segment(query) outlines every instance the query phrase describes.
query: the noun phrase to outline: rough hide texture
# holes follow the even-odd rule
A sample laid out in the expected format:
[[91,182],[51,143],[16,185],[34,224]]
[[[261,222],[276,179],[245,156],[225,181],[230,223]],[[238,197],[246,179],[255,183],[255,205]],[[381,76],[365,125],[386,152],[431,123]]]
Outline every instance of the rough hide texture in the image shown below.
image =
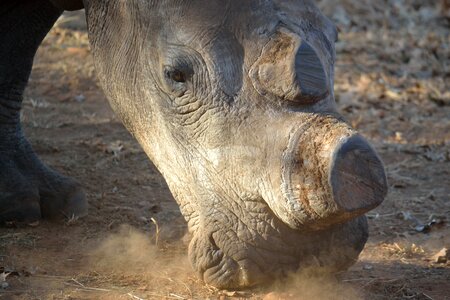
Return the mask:
[[243,288],[269,280],[291,270],[311,266],[330,271],[345,269],[356,260],[367,238],[367,226],[364,213],[381,203],[386,193],[386,182],[382,163],[369,145],[337,115],[333,95],[334,42],[337,38],[336,27],[309,1],[200,1],[123,1],[103,3],[92,1],[87,3],[87,16],[92,47],[101,83],[114,109],[137,139],[164,176],[188,223],[192,237],[189,254],[193,267],[207,283],[223,288]]
[[321,14],[311,1],[220,1],[216,0],[164,1],[143,1],[139,0],[105,1],[86,0],[85,4],[91,46],[101,84],[113,108],[164,176],[187,221],[192,238],[189,248],[189,256],[194,268],[206,283],[222,288],[245,288],[276,278],[300,267],[332,272],[347,268],[356,260],[367,239],[368,227],[363,214],[383,202],[387,187],[383,165],[369,144],[337,114],[333,94],[334,43],[338,33],[331,22]]

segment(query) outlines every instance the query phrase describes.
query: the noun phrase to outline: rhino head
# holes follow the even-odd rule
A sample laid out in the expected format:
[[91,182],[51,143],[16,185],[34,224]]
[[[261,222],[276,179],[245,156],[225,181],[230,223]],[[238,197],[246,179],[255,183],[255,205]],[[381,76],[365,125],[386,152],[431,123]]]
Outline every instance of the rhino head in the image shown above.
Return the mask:
[[242,288],[256,285],[296,269],[310,267],[331,272],[344,269],[354,263],[367,240],[368,230],[364,213],[380,204],[386,195],[387,185],[382,163],[372,148],[337,112],[333,92],[336,28],[309,0],[250,0],[246,1],[216,0],[163,1],[149,0],[104,1],[86,0],[85,5],[92,51],[101,84],[113,108],[163,175],[187,222],[192,238],[189,248],[189,256],[194,269],[205,282],[221,288]]

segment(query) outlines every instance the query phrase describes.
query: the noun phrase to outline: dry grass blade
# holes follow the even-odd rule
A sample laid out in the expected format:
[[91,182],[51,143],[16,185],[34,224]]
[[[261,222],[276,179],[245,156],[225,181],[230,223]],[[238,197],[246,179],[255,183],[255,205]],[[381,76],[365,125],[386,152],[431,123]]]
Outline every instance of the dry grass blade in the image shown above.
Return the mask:
[[131,293],[127,293],[127,295],[131,297],[132,299],[139,300],[146,300],[143,298],[141,298],[135,295],[130,292]]
[[428,299],[433,300],[435,299],[433,298],[428,295],[424,293],[421,294]]
[[173,293],[171,293],[168,295],[178,299],[183,299],[184,300],[188,298],[186,298]]
[[87,291],[96,291],[105,292],[109,292],[113,291],[110,289],[96,288],[92,287],[88,287],[76,280],[77,279],[71,278],[70,282],[71,281],[75,283],[76,284],[73,284],[69,282],[66,282],[63,284],[79,288],[80,289]]
[[152,217],[150,220],[155,224],[156,228],[155,241],[155,245],[158,246],[159,242],[160,228],[157,221]]

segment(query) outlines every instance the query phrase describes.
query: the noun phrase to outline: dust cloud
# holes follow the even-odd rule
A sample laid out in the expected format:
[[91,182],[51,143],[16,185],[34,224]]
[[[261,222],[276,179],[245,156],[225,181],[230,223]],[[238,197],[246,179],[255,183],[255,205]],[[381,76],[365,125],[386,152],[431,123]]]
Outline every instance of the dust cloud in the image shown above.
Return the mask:
[[155,237],[128,226],[122,226],[117,232],[108,236],[95,247],[90,254],[88,259],[89,277],[98,283],[107,283],[113,287],[119,287],[134,286],[144,293],[154,291],[160,292],[164,295],[169,286],[179,286],[179,293],[188,296],[190,292],[186,283],[193,280],[196,276],[193,272],[187,258],[185,246],[181,242],[169,245],[160,240],[160,245],[155,245]]
[[301,300],[312,299],[323,300],[327,299],[340,300],[358,300],[363,299],[362,293],[349,285],[340,281],[333,276],[319,276],[313,272],[305,271],[300,271],[296,273],[288,275],[288,278],[280,282],[275,283],[271,289],[274,291],[266,295],[262,300]]
[[174,267],[178,269],[191,270],[185,253],[178,253],[174,247],[184,247],[181,245],[175,245],[170,249],[164,246],[156,246],[154,242],[155,238],[149,234],[148,235],[132,227],[123,225],[120,228],[117,233],[112,234],[105,238],[96,249],[92,252],[91,259],[91,264],[98,268],[114,271],[125,271],[123,270],[137,271],[141,270],[166,271]]
[[[209,297],[220,291],[208,290],[203,283],[193,272],[187,257],[187,248],[181,243],[168,247],[164,245],[155,246],[155,238],[148,234],[128,226],[122,226],[117,232],[108,236],[96,246],[89,256],[89,281],[99,286],[113,289],[134,287],[134,291],[146,299],[162,299],[168,295],[174,294],[187,299],[202,299]],[[261,287],[249,292],[250,299],[278,300],[309,299],[340,299],[351,300],[362,299],[361,293],[348,285],[330,277],[319,277],[314,272],[302,271],[288,276],[270,286]],[[164,240],[159,242],[164,244]]]

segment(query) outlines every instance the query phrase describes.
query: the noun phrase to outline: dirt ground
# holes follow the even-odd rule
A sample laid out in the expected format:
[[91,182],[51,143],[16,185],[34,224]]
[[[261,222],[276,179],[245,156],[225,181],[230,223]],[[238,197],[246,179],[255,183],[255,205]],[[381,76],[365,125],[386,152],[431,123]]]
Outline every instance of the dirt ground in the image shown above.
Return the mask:
[[450,16],[439,1],[398,0],[367,1],[345,0],[321,0],[318,5],[340,26],[340,40],[337,44],[338,60],[336,66],[336,98],[342,114],[371,141],[385,162],[391,191],[383,205],[368,214],[370,226],[370,238],[357,263],[349,270],[333,278],[311,278],[304,274],[295,274],[283,282],[249,291],[220,291],[203,284],[190,269],[187,259],[186,225],[161,176],[138,145],[113,114],[97,84],[85,28],[79,14],[68,14],[52,29],[39,50],[24,101],[22,119],[26,133],[39,156],[52,167],[79,180],[85,188],[89,201],[90,213],[86,218],[58,223],[41,222],[24,227],[0,228],[0,299],[226,299],[230,298],[271,299],[450,299],[450,264],[444,252],[450,248]]

